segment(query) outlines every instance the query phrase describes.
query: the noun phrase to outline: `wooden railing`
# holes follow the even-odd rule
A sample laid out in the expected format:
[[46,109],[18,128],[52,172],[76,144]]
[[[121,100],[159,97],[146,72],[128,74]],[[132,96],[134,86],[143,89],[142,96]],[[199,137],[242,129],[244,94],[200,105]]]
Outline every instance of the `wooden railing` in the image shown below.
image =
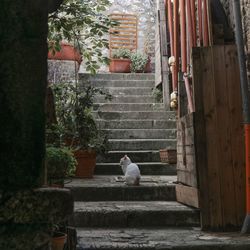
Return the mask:
[[114,13],[110,15],[111,19],[118,22],[118,25],[111,29],[110,30],[109,46],[110,50],[110,58],[112,55],[112,50],[123,48],[128,49],[132,51],[137,50],[138,42],[138,19],[136,15],[130,14]]

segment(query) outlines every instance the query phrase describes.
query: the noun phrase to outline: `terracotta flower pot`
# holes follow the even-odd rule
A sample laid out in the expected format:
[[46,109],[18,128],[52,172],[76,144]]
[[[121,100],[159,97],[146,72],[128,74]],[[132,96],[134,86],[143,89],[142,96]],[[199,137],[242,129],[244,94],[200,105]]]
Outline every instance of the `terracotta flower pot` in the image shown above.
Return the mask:
[[151,61],[149,57],[147,64],[145,66],[144,73],[151,73],[152,72]]
[[63,250],[67,239],[67,234],[58,232],[51,238],[51,250]]
[[109,71],[113,73],[129,73],[131,72],[130,68],[131,60],[129,59],[111,59],[111,61],[109,67]]
[[77,61],[80,66],[82,59],[81,55],[78,50],[71,45],[67,43],[61,43],[61,50],[57,52],[53,55],[49,50],[48,55],[48,59],[57,60],[62,60]]
[[96,152],[92,150],[93,151],[83,150],[78,150],[74,152],[75,157],[77,161],[76,172],[76,177],[85,178],[93,178],[94,171],[96,163]]

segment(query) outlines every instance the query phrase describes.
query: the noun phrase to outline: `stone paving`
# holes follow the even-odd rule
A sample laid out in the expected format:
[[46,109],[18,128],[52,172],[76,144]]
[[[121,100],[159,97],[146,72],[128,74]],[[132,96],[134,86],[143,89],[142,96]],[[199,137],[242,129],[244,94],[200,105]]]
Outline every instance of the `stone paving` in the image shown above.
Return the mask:
[[149,229],[108,229],[85,229],[78,229],[78,250],[99,249],[105,250],[122,249],[131,250],[135,249],[152,250],[202,250],[250,250],[250,236],[243,236],[238,233],[209,233],[201,232],[199,228],[178,229],[174,228],[162,229],[157,228]]
[[[107,176],[99,176],[95,175],[93,179],[81,179],[75,178],[71,180],[66,181],[65,187],[69,188],[86,187],[100,187],[98,188],[105,187],[122,187],[127,186],[124,184],[123,177],[121,176],[115,176],[111,175]],[[175,176],[161,176],[153,175],[151,176],[142,176],[140,183],[140,186],[148,186],[153,187],[151,186],[168,185],[172,185],[177,181],[177,177]]]

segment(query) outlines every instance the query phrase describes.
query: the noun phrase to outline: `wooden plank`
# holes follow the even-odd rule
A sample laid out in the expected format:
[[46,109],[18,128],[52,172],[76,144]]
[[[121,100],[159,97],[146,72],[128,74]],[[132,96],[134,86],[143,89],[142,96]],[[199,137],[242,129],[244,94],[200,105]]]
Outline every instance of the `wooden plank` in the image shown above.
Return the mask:
[[109,34],[114,38],[118,37],[118,38],[122,37],[120,38],[126,37],[124,38],[128,37],[126,38],[131,39],[131,36],[134,40],[135,39],[134,36],[134,34],[125,34],[117,33],[111,34],[113,33]]
[[210,190],[209,200],[210,210],[210,223],[212,228],[219,228],[223,224],[222,211],[222,202],[220,194],[221,193],[220,178],[220,170],[219,172],[220,164],[219,155],[218,153],[220,149],[216,136],[216,128],[218,124],[216,112],[217,103],[216,101],[215,78],[213,70],[214,64],[216,63],[213,59],[213,53],[212,48],[204,48],[202,51],[202,61],[201,65],[203,66],[203,94],[202,92],[204,107],[204,116],[206,124],[206,132],[207,158],[207,163],[208,173],[207,177],[209,181],[208,189]]
[[111,41],[111,46],[115,45],[113,46],[126,45],[131,45],[132,46],[136,43],[132,41],[131,42],[129,41],[113,41],[112,43]]
[[167,45],[168,44],[167,39],[167,28],[166,23],[167,25],[166,18],[166,9],[165,4],[163,0],[161,0],[159,3],[159,16],[160,32],[161,50],[162,57],[163,56],[168,56]]
[[216,127],[217,133],[215,134],[217,143],[218,144],[217,153],[220,157],[221,165],[217,167],[219,172],[220,178],[220,184],[221,190],[220,197],[222,204],[222,227],[226,227],[228,225],[236,225],[236,213],[235,206],[231,205],[236,203],[236,199],[234,193],[234,178],[233,173],[231,145],[232,145],[231,139],[232,137],[231,131],[230,114],[228,108],[229,108],[227,80],[225,72],[226,72],[226,66],[225,59],[224,46],[214,46],[213,50],[214,70],[213,68],[215,81],[214,83],[216,96],[216,113],[217,125]]
[[176,187],[176,197],[177,201],[193,207],[198,208],[199,208],[199,193],[197,188],[195,188],[179,184],[177,184]]
[[112,46],[109,48],[113,49],[117,49],[124,48],[132,50],[134,49],[134,46]]
[[203,74],[201,66],[203,62],[201,55],[201,48],[192,48],[192,57],[193,73],[192,71],[193,78],[194,100],[195,109],[194,120],[194,126],[195,130],[194,139],[195,147],[197,172],[198,176],[199,184],[198,186],[200,194],[199,199],[200,197],[201,222],[202,229],[207,229],[210,224],[210,208],[209,199],[210,191],[208,188],[208,183],[209,181],[207,177],[208,175],[207,163],[206,134],[206,126],[204,118],[203,89],[204,84],[203,83]]
[[[162,77],[161,60],[160,39],[159,35],[160,31],[159,32],[160,27],[159,26],[159,22],[158,17],[159,19],[159,13],[157,12],[156,24],[155,41],[155,87],[156,87],[162,83]],[[158,1],[157,2],[158,4]]]
[[186,185],[194,187],[197,187],[197,176],[196,165],[194,145],[194,139],[193,114],[189,114],[185,116],[180,118],[177,123],[177,178],[178,182],[180,182]]
[[236,46],[234,45],[225,46],[225,57],[226,69],[227,87],[228,102],[229,104],[228,111],[230,115],[230,120],[231,138],[232,164],[234,191],[235,198],[236,218],[236,225],[242,225],[245,215],[245,189],[245,165],[244,142],[244,133],[242,121],[242,105],[240,85],[239,67],[238,62]]

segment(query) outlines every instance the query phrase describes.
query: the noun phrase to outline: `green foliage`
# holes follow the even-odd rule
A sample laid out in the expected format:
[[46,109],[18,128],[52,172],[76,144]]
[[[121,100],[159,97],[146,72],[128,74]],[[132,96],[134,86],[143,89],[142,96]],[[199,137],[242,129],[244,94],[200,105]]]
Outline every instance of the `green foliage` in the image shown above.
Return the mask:
[[70,146],[76,149],[88,149],[92,148],[99,152],[104,150],[106,147],[107,137],[98,129],[93,116],[92,111],[94,103],[94,98],[96,94],[104,95],[106,99],[111,99],[111,95],[101,89],[90,86],[84,87],[80,89],[71,84],[67,83],[62,83],[60,84],[53,85],[53,89],[55,100],[55,104],[58,124],[56,126],[58,133],[59,133],[60,143],[61,144],[67,140],[69,141]]
[[110,20],[108,16],[104,13],[110,4],[109,0],[64,0],[59,9],[50,15],[49,16],[49,26],[48,39],[49,49],[55,52],[60,50],[60,42],[65,40],[74,44],[80,50],[86,65],[87,70],[94,74],[99,67],[98,62],[107,64],[109,60],[103,54],[103,49],[108,47],[109,43],[105,36],[107,36],[110,27],[116,25],[116,22]]
[[76,161],[73,154],[71,150],[65,147],[60,148],[51,146],[46,147],[46,159],[47,169],[48,179],[55,178],[59,178],[63,179],[66,177],[74,175],[76,165]]
[[117,49],[112,52],[112,58],[117,59],[123,59],[127,58],[125,59],[130,59],[131,53],[132,52],[128,49],[120,48],[122,49]]
[[133,52],[135,53],[131,53],[130,57],[131,61],[131,72],[144,72],[145,67],[148,61],[148,56],[145,54],[144,54],[137,52]]
[[160,103],[164,102],[163,101],[163,94],[162,89],[158,88],[155,87],[152,92],[152,95],[155,101],[155,102]]

